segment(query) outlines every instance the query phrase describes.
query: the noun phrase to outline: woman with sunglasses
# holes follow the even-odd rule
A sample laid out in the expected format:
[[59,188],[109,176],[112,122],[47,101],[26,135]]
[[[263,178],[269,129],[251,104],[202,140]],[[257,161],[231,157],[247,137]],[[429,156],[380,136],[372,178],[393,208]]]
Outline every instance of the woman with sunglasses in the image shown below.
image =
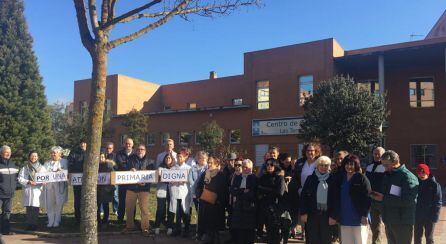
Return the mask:
[[241,170],[241,174],[234,174],[231,187],[230,189],[232,205],[231,226],[232,241],[237,244],[249,244],[254,243],[256,222],[256,201],[257,177],[251,173],[253,165],[252,160],[246,159],[241,162],[237,160],[234,165],[235,170]]

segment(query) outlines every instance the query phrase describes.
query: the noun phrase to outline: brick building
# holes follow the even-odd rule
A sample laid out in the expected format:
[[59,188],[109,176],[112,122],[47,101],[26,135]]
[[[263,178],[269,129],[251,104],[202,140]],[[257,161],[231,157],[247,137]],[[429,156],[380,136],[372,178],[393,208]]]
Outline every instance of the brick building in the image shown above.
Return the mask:
[[[132,78],[122,75],[111,75],[107,77],[106,112],[113,116],[111,123],[113,130],[113,136],[103,140],[110,140],[120,145],[125,135],[125,130],[121,127],[122,115],[134,108],[140,110],[150,118],[146,138],[149,153],[154,156],[161,151],[167,138],[175,139],[176,145],[188,145],[195,149],[199,147],[196,136],[204,123],[214,119],[226,132],[225,141],[259,164],[269,145],[278,145],[283,152],[290,152],[294,157],[298,157],[302,143],[297,137],[299,121],[303,113],[301,101],[316,89],[319,82],[340,74],[353,76],[358,85],[375,93],[386,92],[388,96],[388,104],[391,114],[386,127],[385,147],[397,151],[404,163],[414,166],[421,162],[426,162],[436,169],[436,174],[442,183],[446,184],[446,177],[441,177],[446,170],[446,131],[444,127],[446,123],[446,11],[424,40],[345,51],[335,39],[329,39],[245,53],[244,58],[244,71],[242,75],[218,78],[215,72],[211,72],[209,79],[166,85],[161,85]],[[90,80],[79,80],[74,83],[74,99],[75,109],[80,110],[89,105]]]

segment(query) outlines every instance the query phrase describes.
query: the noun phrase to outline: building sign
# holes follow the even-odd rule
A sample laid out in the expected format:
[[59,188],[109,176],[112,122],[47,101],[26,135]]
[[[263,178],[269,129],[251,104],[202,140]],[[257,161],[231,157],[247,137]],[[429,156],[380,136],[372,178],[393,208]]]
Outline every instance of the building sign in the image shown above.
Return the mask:
[[258,120],[253,120],[252,125],[252,136],[278,135],[295,135],[299,133],[300,125],[302,118],[283,118],[285,119],[280,119]]
[[[99,173],[98,176],[98,180],[97,184],[100,185],[110,185],[111,183],[110,176],[112,175],[109,173]],[[70,181],[71,185],[82,185],[82,181],[83,173],[71,173],[70,176]]]
[[67,181],[68,170],[62,170],[61,171],[53,172],[46,172],[36,173],[36,183],[40,184],[44,183],[59,182]]
[[156,183],[157,173],[157,171],[153,170],[146,170],[144,171],[117,171],[111,172],[111,184],[115,185],[126,184],[150,183]]
[[188,179],[188,170],[186,169],[177,169],[175,170],[172,169],[168,170],[160,170],[160,181],[163,182],[186,182]]

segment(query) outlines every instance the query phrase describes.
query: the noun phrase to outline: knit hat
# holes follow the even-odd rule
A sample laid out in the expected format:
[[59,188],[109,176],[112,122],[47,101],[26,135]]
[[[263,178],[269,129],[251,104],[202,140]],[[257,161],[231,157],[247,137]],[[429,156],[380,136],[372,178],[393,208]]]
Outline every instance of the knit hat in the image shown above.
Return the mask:
[[419,163],[416,169],[417,174],[419,174],[422,170],[426,175],[430,175],[430,170],[428,165],[424,163],[421,163],[420,165]]

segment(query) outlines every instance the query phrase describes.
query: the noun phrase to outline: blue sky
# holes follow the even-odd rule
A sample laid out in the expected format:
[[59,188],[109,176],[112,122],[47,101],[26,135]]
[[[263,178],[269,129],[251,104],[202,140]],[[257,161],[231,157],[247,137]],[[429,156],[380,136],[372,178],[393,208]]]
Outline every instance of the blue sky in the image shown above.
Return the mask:
[[[211,19],[195,16],[188,22],[181,19],[176,19],[138,39],[112,50],[109,56],[108,74],[122,74],[160,84],[166,84],[204,79],[208,77],[209,71],[215,70],[219,77],[243,74],[243,52],[254,51],[332,37],[336,38],[343,48],[347,50],[422,39],[436,22],[446,8],[446,1],[434,0],[377,0],[369,1],[347,0],[263,0],[265,7],[259,8],[240,9],[231,15]],[[41,74],[43,78],[47,96],[50,103],[57,101],[70,102],[73,96],[73,81],[91,77],[91,62],[88,54],[81,44],[72,0],[25,0],[25,14],[31,34],[34,40],[34,51],[37,56]],[[118,28],[112,37],[135,30],[139,26],[134,25]],[[123,1],[118,7],[128,8],[134,2],[139,6],[146,1],[137,1]],[[410,34],[423,35],[411,38]]]

